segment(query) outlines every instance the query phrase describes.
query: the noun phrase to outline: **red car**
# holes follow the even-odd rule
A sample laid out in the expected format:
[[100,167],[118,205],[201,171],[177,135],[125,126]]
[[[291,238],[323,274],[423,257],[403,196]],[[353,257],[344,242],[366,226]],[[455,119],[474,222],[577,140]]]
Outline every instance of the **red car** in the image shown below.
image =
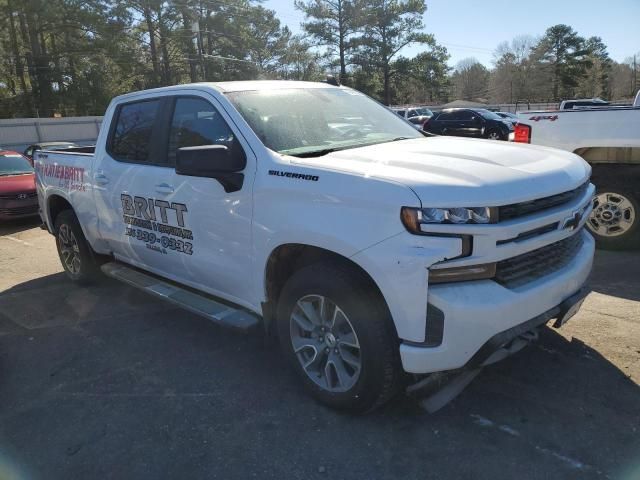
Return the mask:
[[35,184],[35,175],[34,170],[29,161],[22,154],[12,151],[4,150],[0,150],[0,221],[15,219],[25,217],[38,215],[38,202]]

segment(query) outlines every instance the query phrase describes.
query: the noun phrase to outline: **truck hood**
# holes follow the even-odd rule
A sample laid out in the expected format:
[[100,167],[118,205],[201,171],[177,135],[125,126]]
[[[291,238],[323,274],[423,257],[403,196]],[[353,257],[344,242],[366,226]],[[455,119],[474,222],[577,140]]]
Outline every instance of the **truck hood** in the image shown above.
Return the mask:
[[585,182],[590,176],[590,166],[576,155],[551,148],[495,141],[445,137],[419,138],[338,151],[320,157],[306,158],[293,158],[292,163],[391,181],[408,186],[417,194],[423,206],[440,207],[475,206],[496,206],[520,202],[552,195],[573,189]]
[[20,193],[34,192],[36,191],[35,182],[35,176],[32,172],[28,174],[0,176],[0,195],[8,195]]

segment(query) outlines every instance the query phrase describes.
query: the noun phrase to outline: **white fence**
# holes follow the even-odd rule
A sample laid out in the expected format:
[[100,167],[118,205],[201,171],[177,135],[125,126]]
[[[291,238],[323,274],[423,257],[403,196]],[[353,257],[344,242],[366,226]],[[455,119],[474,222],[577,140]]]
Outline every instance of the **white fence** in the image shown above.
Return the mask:
[[41,142],[62,141],[67,141],[85,145],[93,144],[97,138],[102,121],[102,117],[96,116],[94,117],[39,118],[15,119],[6,119],[0,120],[0,147],[8,149],[22,151],[29,145]]

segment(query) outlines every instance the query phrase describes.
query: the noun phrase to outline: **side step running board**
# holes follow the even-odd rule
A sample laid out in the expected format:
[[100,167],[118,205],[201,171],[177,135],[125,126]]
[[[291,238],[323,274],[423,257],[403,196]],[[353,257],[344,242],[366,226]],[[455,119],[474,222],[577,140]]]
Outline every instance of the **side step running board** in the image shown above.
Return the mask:
[[259,325],[260,321],[257,316],[244,310],[236,309],[214,300],[207,296],[199,294],[163,280],[153,275],[145,273],[123,264],[115,262],[110,262],[102,265],[101,270],[108,276],[162,299],[166,300],[191,312],[204,317],[216,323],[241,330],[245,332]]

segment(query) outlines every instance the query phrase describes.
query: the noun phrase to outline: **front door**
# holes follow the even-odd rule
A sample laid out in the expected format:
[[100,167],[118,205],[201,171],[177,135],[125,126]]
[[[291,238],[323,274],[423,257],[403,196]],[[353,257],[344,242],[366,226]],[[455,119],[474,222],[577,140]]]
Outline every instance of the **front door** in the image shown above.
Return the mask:
[[175,97],[168,132],[168,146],[167,161],[169,166],[174,167],[178,148],[205,145],[224,145],[231,149],[242,149],[247,159],[243,183],[239,191],[227,193],[221,183],[213,178],[179,175],[173,172],[170,184],[174,193],[170,200],[184,205],[184,221],[189,231],[190,252],[179,253],[186,278],[190,285],[239,303],[251,296],[253,287],[251,246],[252,204],[252,187],[256,166],[256,159],[248,145],[224,110],[213,96],[195,94]]

